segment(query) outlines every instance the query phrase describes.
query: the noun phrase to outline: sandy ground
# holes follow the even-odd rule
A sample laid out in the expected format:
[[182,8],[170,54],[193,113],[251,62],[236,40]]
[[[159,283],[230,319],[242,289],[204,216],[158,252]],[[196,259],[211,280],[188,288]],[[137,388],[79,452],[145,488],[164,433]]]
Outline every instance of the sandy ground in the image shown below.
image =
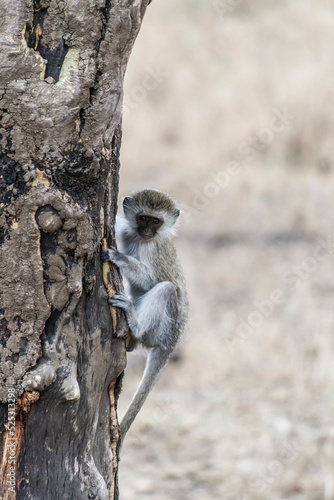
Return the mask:
[[[334,9],[329,1],[265,1],[154,0],[149,8],[127,72],[121,180],[121,195],[144,186],[158,187],[174,193],[183,208],[183,219],[177,243],[187,277],[191,306],[191,321],[178,358],[169,364],[127,437],[120,466],[121,499],[174,500],[334,500],[334,381],[333,358],[334,251],[333,206],[334,195],[333,84]],[[144,359],[141,353],[130,355],[120,406],[121,416],[141,376]]]

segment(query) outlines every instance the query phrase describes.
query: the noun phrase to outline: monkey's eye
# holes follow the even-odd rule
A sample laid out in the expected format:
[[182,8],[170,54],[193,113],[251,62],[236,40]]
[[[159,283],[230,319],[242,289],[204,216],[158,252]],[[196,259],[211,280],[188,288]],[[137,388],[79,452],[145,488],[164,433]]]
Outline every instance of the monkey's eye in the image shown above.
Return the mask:
[[161,221],[157,218],[154,218],[153,221],[154,224],[159,224],[160,222]]
[[143,221],[147,222],[148,220],[148,216],[142,215],[141,217],[140,215],[140,220]]

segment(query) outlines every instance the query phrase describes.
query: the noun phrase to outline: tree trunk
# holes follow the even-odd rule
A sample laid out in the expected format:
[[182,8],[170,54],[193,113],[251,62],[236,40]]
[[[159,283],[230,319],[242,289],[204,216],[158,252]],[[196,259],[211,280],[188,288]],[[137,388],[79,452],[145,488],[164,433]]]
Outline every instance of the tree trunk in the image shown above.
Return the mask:
[[113,229],[117,203],[123,77],[127,62],[149,0],[87,0],[83,2],[47,0],[2,0],[0,7],[0,272],[0,439],[1,461],[0,498],[5,499],[61,500],[117,499],[116,473],[118,429],[116,407],[121,375],[126,361],[125,341],[126,327],[123,315],[108,307],[106,298],[121,288],[121,278],[117,271],[100,262],[100,248],[114,243]]

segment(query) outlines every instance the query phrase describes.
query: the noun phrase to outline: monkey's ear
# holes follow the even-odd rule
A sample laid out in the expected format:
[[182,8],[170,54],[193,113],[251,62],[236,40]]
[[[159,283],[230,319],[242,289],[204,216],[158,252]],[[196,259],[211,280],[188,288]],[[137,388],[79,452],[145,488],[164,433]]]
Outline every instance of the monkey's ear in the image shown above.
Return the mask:
[[124,214],[126,217],[130,217],[133,211],[133,202],[131,197],[128,196],[123,199],[123,210]]
[[131,198],[129,197],[124,197],[123,202],[123,207],[127,207],[131,205]]
[[123,208],[124,212],[128,209],[130,209],[131,208],[133,204],[132,205],[132,201],[131,197],[128,196],[123,199]]

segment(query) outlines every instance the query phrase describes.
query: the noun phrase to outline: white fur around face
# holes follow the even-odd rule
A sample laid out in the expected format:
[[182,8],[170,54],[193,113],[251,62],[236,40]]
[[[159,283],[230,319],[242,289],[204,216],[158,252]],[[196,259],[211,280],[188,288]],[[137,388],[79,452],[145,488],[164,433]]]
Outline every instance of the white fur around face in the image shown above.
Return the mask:
[[[116,236],[120,241],[121,248],[124,244],[128,247],[120,250],[128,252],[132,255],[131,248],[126,243],[127,240],[131,241],[134,247],[140,244],[145,245],[149,245],[153,242],[159,243],[169,237],[173,236],[177,233],[177,229],[179,218],[175,219],[175,217],[163,211],[152,211],[144,207],[141,209],[137,209],[134,211],[131,209],[127,209],[126,214],[117,216],[116,221]],[[141,238],[138,232],[137,215],[146,215],[159,218],[159,219],[164,221],[162,225],[157,231],[156,235],[152,241],[146,241]]]

